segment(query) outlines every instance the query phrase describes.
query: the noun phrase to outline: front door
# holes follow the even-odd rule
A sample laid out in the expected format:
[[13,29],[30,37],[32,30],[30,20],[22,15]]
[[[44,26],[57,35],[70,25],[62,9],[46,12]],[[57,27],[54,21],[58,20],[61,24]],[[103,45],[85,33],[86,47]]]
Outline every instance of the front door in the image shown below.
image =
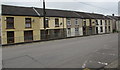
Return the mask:
[[14,31],[8,31],[7,34],[7,43],[10,44],[14,43]]
[[26,42],[33,41],[33,31],[24,31],[24,41]]
[[86,27],[83,27],[83,35],[86,35]]
[[96,27],[96,34],[98,34],[98,27]]

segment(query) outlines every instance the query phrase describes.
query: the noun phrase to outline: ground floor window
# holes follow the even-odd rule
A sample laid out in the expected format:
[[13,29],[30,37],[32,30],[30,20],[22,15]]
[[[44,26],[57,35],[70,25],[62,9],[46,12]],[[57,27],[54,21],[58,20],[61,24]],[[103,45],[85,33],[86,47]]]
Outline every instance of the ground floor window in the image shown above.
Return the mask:
[[8,44],[13,43],[14,43],[14,31],[8,31],[7,34],[7,42]]
[[24,31],[24,40],[25,42],[29,41],[33,41],[33,31],[32,30],[30,31]]
[[100,27],[100,32],[103,32],[103,27]]
[[78,32],[79,30],[79,28],[75,28],[75,32]]
[[61,37],[60,36],[60,29],[55,29],[54,32],[54,36],[57,38]]
[[107,27],[105,25],[105,32],[107,32]]

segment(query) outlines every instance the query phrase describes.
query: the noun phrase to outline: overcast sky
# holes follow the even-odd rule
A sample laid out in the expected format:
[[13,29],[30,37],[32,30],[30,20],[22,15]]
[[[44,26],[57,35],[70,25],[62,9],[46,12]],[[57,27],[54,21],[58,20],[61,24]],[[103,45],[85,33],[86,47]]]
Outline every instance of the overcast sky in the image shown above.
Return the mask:
[[[118,13],[118,1],[120,0],[46,0],[46,8],[55,9],[71,10],[86,12],[97,13],[108,15],[115,14],[117,15]],[[10,5],[22,6],[33,7],[37,7],[42,8],[42,0],[5,0],[1,2],[3,3],[1,4]]]

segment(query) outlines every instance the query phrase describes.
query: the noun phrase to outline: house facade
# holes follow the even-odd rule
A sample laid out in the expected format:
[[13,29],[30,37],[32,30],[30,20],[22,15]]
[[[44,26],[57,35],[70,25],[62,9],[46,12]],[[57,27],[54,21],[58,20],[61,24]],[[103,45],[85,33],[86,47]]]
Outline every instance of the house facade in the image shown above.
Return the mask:
[[119,33],[120,29],[120,16],[118,16],[116,22],[116,31],[118,31]]
[[2,14],[1,19],[2,17],[2,23],[1,28],[2,26],[1,33],[2,37],[1,35],[2,42],[0,42],[4,45],[5,44],[10,44],[21,43],[28,42],[39,41],[48,40],[59,39],[69,37],[73,37],[87,35],[91,35],[105,33],[111,33],[112,31],[112,20],[106,17],[107,18],[103,18],[106,16],[100,14],[90,13],[80,12],[72,11],[62,10],[50,9],[46,9],[46,14],[45,23],[44,25],[43,18],[43,9],[39,8],[29,7],[22,7],[16,6],[2,5]]
[[82,19],[78,18],[67,18],[67,24],[66,22],[67,27],[66,31],[67,29],[67,37],[81,36],[83,35],[82,21]]
[[[6,5],[2,7],[5,9],[2,9],[2,44],[11,44],[18,43],[29,42],[43,40],[55,39],[64,37],[66,33],[66,18],[62,17],[48,15],[48,17],[46,17],[46,27],[45,31],[44,28],[43,17],[38,15],[33,9],[33,8],[18,7],[14,6],[6,6]],[[17,13],[12,12],[14,11],[17,10],[20,12]],[[23,11],[20,11],[21,9]]]

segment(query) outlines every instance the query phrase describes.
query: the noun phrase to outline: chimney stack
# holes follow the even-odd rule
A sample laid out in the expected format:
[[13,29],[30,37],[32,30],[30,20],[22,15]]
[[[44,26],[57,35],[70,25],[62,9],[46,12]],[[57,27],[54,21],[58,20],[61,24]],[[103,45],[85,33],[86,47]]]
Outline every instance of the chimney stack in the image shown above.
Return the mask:
[[113,13],[112,16],[115,16]]

